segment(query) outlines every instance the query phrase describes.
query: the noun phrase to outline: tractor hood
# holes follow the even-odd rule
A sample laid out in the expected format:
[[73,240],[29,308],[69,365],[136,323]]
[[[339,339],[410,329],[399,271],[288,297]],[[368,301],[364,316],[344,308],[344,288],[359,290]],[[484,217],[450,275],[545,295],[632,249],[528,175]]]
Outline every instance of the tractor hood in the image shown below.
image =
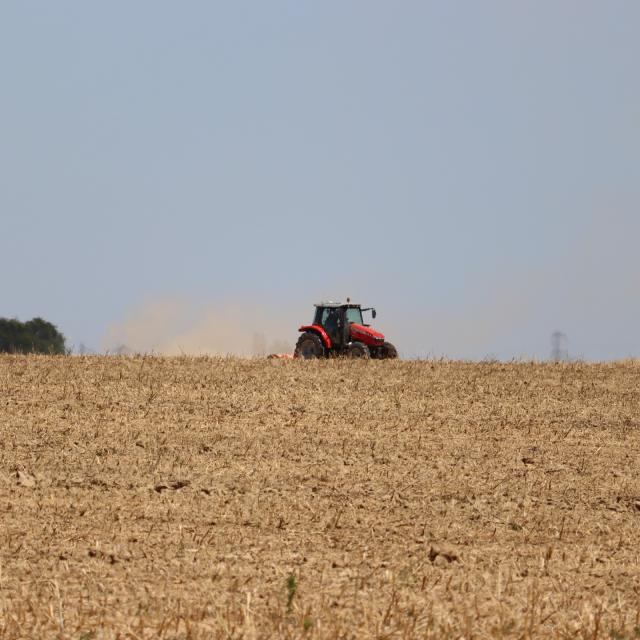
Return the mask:
[[368,345],[381,345],[384,341],[384,335],[370,327],[355,323],[351,323],[350,328],[351,336],[352,340],[362,342]]

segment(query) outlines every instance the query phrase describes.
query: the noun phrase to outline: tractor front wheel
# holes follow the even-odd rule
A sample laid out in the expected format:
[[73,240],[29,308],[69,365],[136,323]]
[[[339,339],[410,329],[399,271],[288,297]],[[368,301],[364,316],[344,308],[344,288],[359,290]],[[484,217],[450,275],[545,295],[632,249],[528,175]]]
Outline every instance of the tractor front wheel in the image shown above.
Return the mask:
[[320,338],[316,333],[308,332],[304,332],[299,338],[297,342],[294,355],[299,358],[308,359],[319,358],[324,355],[324,347]]
[[363,358],[367,359],[370,357],[370,353],[369,349],[367,345],[361,342],[356,341],[349,344],[347,348],[346,355],[351,358]]
[[394,345],[388,342],[384,342],[384,343],[381,349],[381,358],[386,359],[393,359],[398,357],[397,349]]

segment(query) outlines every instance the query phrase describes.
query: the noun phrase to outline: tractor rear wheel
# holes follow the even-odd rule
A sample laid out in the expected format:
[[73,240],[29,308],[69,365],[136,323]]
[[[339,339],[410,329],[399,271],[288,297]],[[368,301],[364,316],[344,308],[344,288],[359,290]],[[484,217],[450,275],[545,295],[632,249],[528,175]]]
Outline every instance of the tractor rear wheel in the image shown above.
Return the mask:
[[386,359],[393,359],[398,357],[397,349],[394,345],[388,342],[384,342],[381,351],[381,358]]
[[369,349],[367,345],[359,341],[355,341],[348,345],[346,355],[351,358],[363,358],[367,359],[370,357],[370,353]]
[[298,339],[295,350],[295,357],[306,359],[321,358],[324,354],[324,347],[320,338],[316,333],[310,332],[305,332]]

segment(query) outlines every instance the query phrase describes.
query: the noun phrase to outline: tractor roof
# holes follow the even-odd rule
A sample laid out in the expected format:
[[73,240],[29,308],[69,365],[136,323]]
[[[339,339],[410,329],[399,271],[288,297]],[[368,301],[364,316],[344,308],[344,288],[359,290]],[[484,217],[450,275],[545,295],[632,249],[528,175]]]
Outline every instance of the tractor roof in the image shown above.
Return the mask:
[[360,304],[352,303],[344,303],[329,301],[317,303],[313,306],[323,308],[339,308],[343,307],[350,308],[360,308],[361,306]]

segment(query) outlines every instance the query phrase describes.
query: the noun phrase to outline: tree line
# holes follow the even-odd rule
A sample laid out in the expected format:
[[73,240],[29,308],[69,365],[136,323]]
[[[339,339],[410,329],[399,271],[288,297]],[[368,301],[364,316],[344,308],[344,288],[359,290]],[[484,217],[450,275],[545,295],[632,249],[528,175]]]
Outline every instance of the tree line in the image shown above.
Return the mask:
[[67,354],[64,335],[58,331],[55,325],[41,318],[37,317],[25,322],[14,319],[0,318],[0,352],[13,353]]

